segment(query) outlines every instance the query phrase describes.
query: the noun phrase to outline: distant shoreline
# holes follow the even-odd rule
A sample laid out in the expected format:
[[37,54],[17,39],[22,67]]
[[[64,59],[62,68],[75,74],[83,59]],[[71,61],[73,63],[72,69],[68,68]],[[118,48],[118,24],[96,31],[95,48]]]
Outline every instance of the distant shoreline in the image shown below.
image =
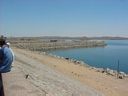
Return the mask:
[[[21,38],[10,39],[10,41],[12,45],[12,46],[22,49],[27,49],[33,51],[38,51],[40,52],[45,51],[43,52],[58,50],[64,50],[68,49],[81,48],[91,48],[100,47],[104,47],[108,44],[105,43],[105,41],[99,40],[88,40],[81,38],[82,39],[78,38],[80,39],[72,38],[72,39],[69,37],[65,38],[67,37],[63,38],[65,37],[61,38],[63,37],[57,38],[59,37],[53,38],[47,37],[43,38],[39,37],[21,37],[23,38],[19,37]],[[101,68],[99,68],[103,70],[105,69]],[[89,64],[87,65],[91,67]],[[114,73],[116,73],[115,70]],[[106,72],[106,69],[105,70]]]
[[[99,40],[88,40],[81,38],[78,39],[74,38],[66,37],[68,38],[64,37],[66,38],[62,37],[64,38],[60,37],[59,39],[59,37],[53,38],[53,36],[50,40],[50,37],[40,38],[42,37],[21,37],[23,38],[19,37],[21,38],[16,38],[10,39],[11,45],[18,48],[23,49],[27,49],[33,51],[37,51],[41,52],[43,51],[48,52],[46,51],[62,50],[70,49],[79,48],[91,48],[100,47],[104,47],[108,44],[105,43],[105,41]],[[102,70],[104,70],[103,67]],[[90,66],[89,63],[88,65]]]
[[128,37],[114,36],[106,36],[92,37],[82,36],[78,37],[74,37],[62,36],[45,36],[33,37],[35,36],[31,37],[26,37],[28,36],[24,37],[9,37],[10,41],[12,39],[24,39],[22,38],[27,39],[73,39],[71,40],[76,39],[90,40],[128,40]]
[[104,68],[94,67],[88,64],[81,60],[70,58],[66,57],[66,58],[62,56],[51,54],[53,53],[43,53],[46,54],[49,56],[50,56],[60,59],[66,60],[75,64],[78,64],[79,66],[79,64],[86,67],[96,70],[98,72],[104,73],[108,74],[112,76],[117,76],[117,74],[119,74],[123,77],[122,78],[128,77],[128,74],[124,72],[120,71],[121,72],[117,73],[117,70],[115,70],[108,68]]
[[12,46],[23,49],[28,49],[32,51],[45,51],[49,50],[62,49],[77,48],[81,48],[96,47],[102,47],[106,46],[105,42],[101,40],[89,40],[81,38],[77,39],[72,39],[56,38],[50,38],[52,39],[46,38],[45,39],[43,38],[34,37],[36,38],[29,38],[25,37],[23,38],[12,38],[7,40],[12,44]]
[[[78,63],[80,59],[84,61],[81,61],[87,63],[86,61],[88,60],[88,62],[87,66],[91,67],[95,69],[99,69],[98,70],[100,69],[104,71],[108,70],[106,69],[111,70],[111,73],[113,70],[113,73],[117,74],[117,65],[116,67],[117,63],[117,61],[115,59],[113,60],[112,61],[110,57],[108,60],[106,59],[102,62],[101,62],[103,58],[101,57],[106,57],[106,55],[104,54],[108,54],[106,52],[109,52],[105,50],[108,50],[106,49],[111,50],[110,48],[111,44],[114,45],[117,44],[121,44],[118,42],[122,42],[123,41],[117,41],[115,42],[117,43],[113,44],[113,42],[112,40],[110,44],[110,41],[109,43],[107,42],[109,46],[109,48],[105,47],[107,48],[98,47],[94,47],[90,48],[90,46],[88,49],[80,48],[75,49],[77,50],[73,49],[75,48],[69,49],[69,51],[64,51],[68,49],[60,49],[60,52],[57,48],[57,50],[50,50],[53,51],[54,54],[51,53],[53,52],[48,51],[48,53],[53,55],[54,56],[55,54],[55,57],[64,58],[68,58],[69,62],[71,59],[71,61],[76,62],[78,61]],[[103,49],[104,51],[102,52],[105,52],[105,53],[100,55],[101,56],[97,55],[94,56],[100,56],[98,58],[97,57],[93,58],[93,59],[89,59],[90,54],[89,55],[88,57],[88,53],[89,53],[92,53],[90,50],[95,51],[94,53],[96,54],[100,54],[99,53],[103,51],[101,51],[99,51]],[[120,70],[121,74],[123,72],[124,74],[128,74],[128,72],[126,68],[127,66],[126,67],[122,67],[120,63]],[[85,54],[85,57],[87,58],[83,58],[83,55],[81,58],[81,56],[83,53]],[[128,62],[119,62],[123,64],[127,63]],[[125,43],[124,42],[122,43],[124,44],[126,44],[124,43],[128,44],[127,41],[127,39]],[[121,58],[120,58],[120,61],[125,60]],[[91,54],[91,57],[94,57],[93,54]],[[113,65],[113,67],[110,66],[113,64],[115,64],[116,64],[116,65]],[[76,53],[74,54],[76,55],[71,55],[72,53]],[[97,52],[95,49],[95,48],[98,50]],[[119,50],[116,50],[116,54],[117,52]],[[120,50],[121,52],[124,50]],[[109,56],[111,57],[111,53]],[[76,60],[73,58],[77,58]],[[98,61],[100,62],[97,62],[97,60],[98,59]],[[87,50],[89,50],[87,51],[89,52],[85,51]],[[126,53],[125,51],[124,55]],[[124,56],[127,57],[127,56],[128,55]],[[114,49],[113,51],[115,52]],[[118,57],[117,60],[119,59]],[[73,51],[75,50],[75,52]],[[84,51],[82,51],[83,49]],[[83,52],[87,52],[85,53]],[[116,55],[115,57],[117,57]],[[96,59],[94,58],[97,58],[97,59]],[[109,61],[110,59],[110,63]],[[95,60],[96,62],[94,62]],[[105,61],[106,60],[108,61]]]

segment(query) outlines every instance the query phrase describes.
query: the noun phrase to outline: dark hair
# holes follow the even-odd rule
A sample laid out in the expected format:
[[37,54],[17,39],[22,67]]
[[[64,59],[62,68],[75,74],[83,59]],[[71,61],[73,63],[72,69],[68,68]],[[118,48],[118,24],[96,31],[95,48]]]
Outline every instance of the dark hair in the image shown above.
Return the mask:
[[0,46],[4,46],[2,45],[6,44],[6,37],[5,37],[2,35],[1,34],[0,41]]

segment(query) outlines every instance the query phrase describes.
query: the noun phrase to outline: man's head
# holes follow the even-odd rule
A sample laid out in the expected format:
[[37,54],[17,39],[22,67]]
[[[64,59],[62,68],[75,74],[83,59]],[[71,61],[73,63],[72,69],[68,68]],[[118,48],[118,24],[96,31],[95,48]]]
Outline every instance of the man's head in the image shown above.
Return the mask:
[[3,34],[0,38],[0,47],[2,47],[5,43],[6,45],[6,37],[3,36]]

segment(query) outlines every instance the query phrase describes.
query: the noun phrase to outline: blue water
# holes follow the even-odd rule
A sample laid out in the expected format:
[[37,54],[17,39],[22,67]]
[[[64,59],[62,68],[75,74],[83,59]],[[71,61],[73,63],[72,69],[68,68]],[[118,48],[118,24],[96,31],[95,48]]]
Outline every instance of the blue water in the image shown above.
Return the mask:
[[107,46],[105,47],[89,48],[83,48],[71,49],[61,50],[51,51],[50,53],[54,54],[55,55],[71,58],[75,58],[74,59],[85,61],[84,62],[91,66],[101,68],[109,68],[115,70],[117,69],[118,61],[119,59],[120,71],[126,72],[124,73],[128,73],[128,40],[108,40],[107,42],[106,40]]

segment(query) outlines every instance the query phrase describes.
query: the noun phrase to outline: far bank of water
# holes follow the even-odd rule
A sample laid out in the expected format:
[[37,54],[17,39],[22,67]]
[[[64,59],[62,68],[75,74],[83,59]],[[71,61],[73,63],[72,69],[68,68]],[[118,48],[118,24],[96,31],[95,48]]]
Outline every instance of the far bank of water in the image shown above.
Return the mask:
[[109,40],[105,42],[107,43],[107,46],[106,47],[102,47],[90,48],[80,48],[72,49],[60,50],[56,50],[49,52],[51,53],[55,55],[56,55],[68,58],[73,58],[75,59],[84,61],[86,63],[91,66],[101,68],[109,68],[115,70],[117,70],[118,59],[119,61],[120,67],[120,71],[122,71],[126,73],[128,73],[128,40]]

